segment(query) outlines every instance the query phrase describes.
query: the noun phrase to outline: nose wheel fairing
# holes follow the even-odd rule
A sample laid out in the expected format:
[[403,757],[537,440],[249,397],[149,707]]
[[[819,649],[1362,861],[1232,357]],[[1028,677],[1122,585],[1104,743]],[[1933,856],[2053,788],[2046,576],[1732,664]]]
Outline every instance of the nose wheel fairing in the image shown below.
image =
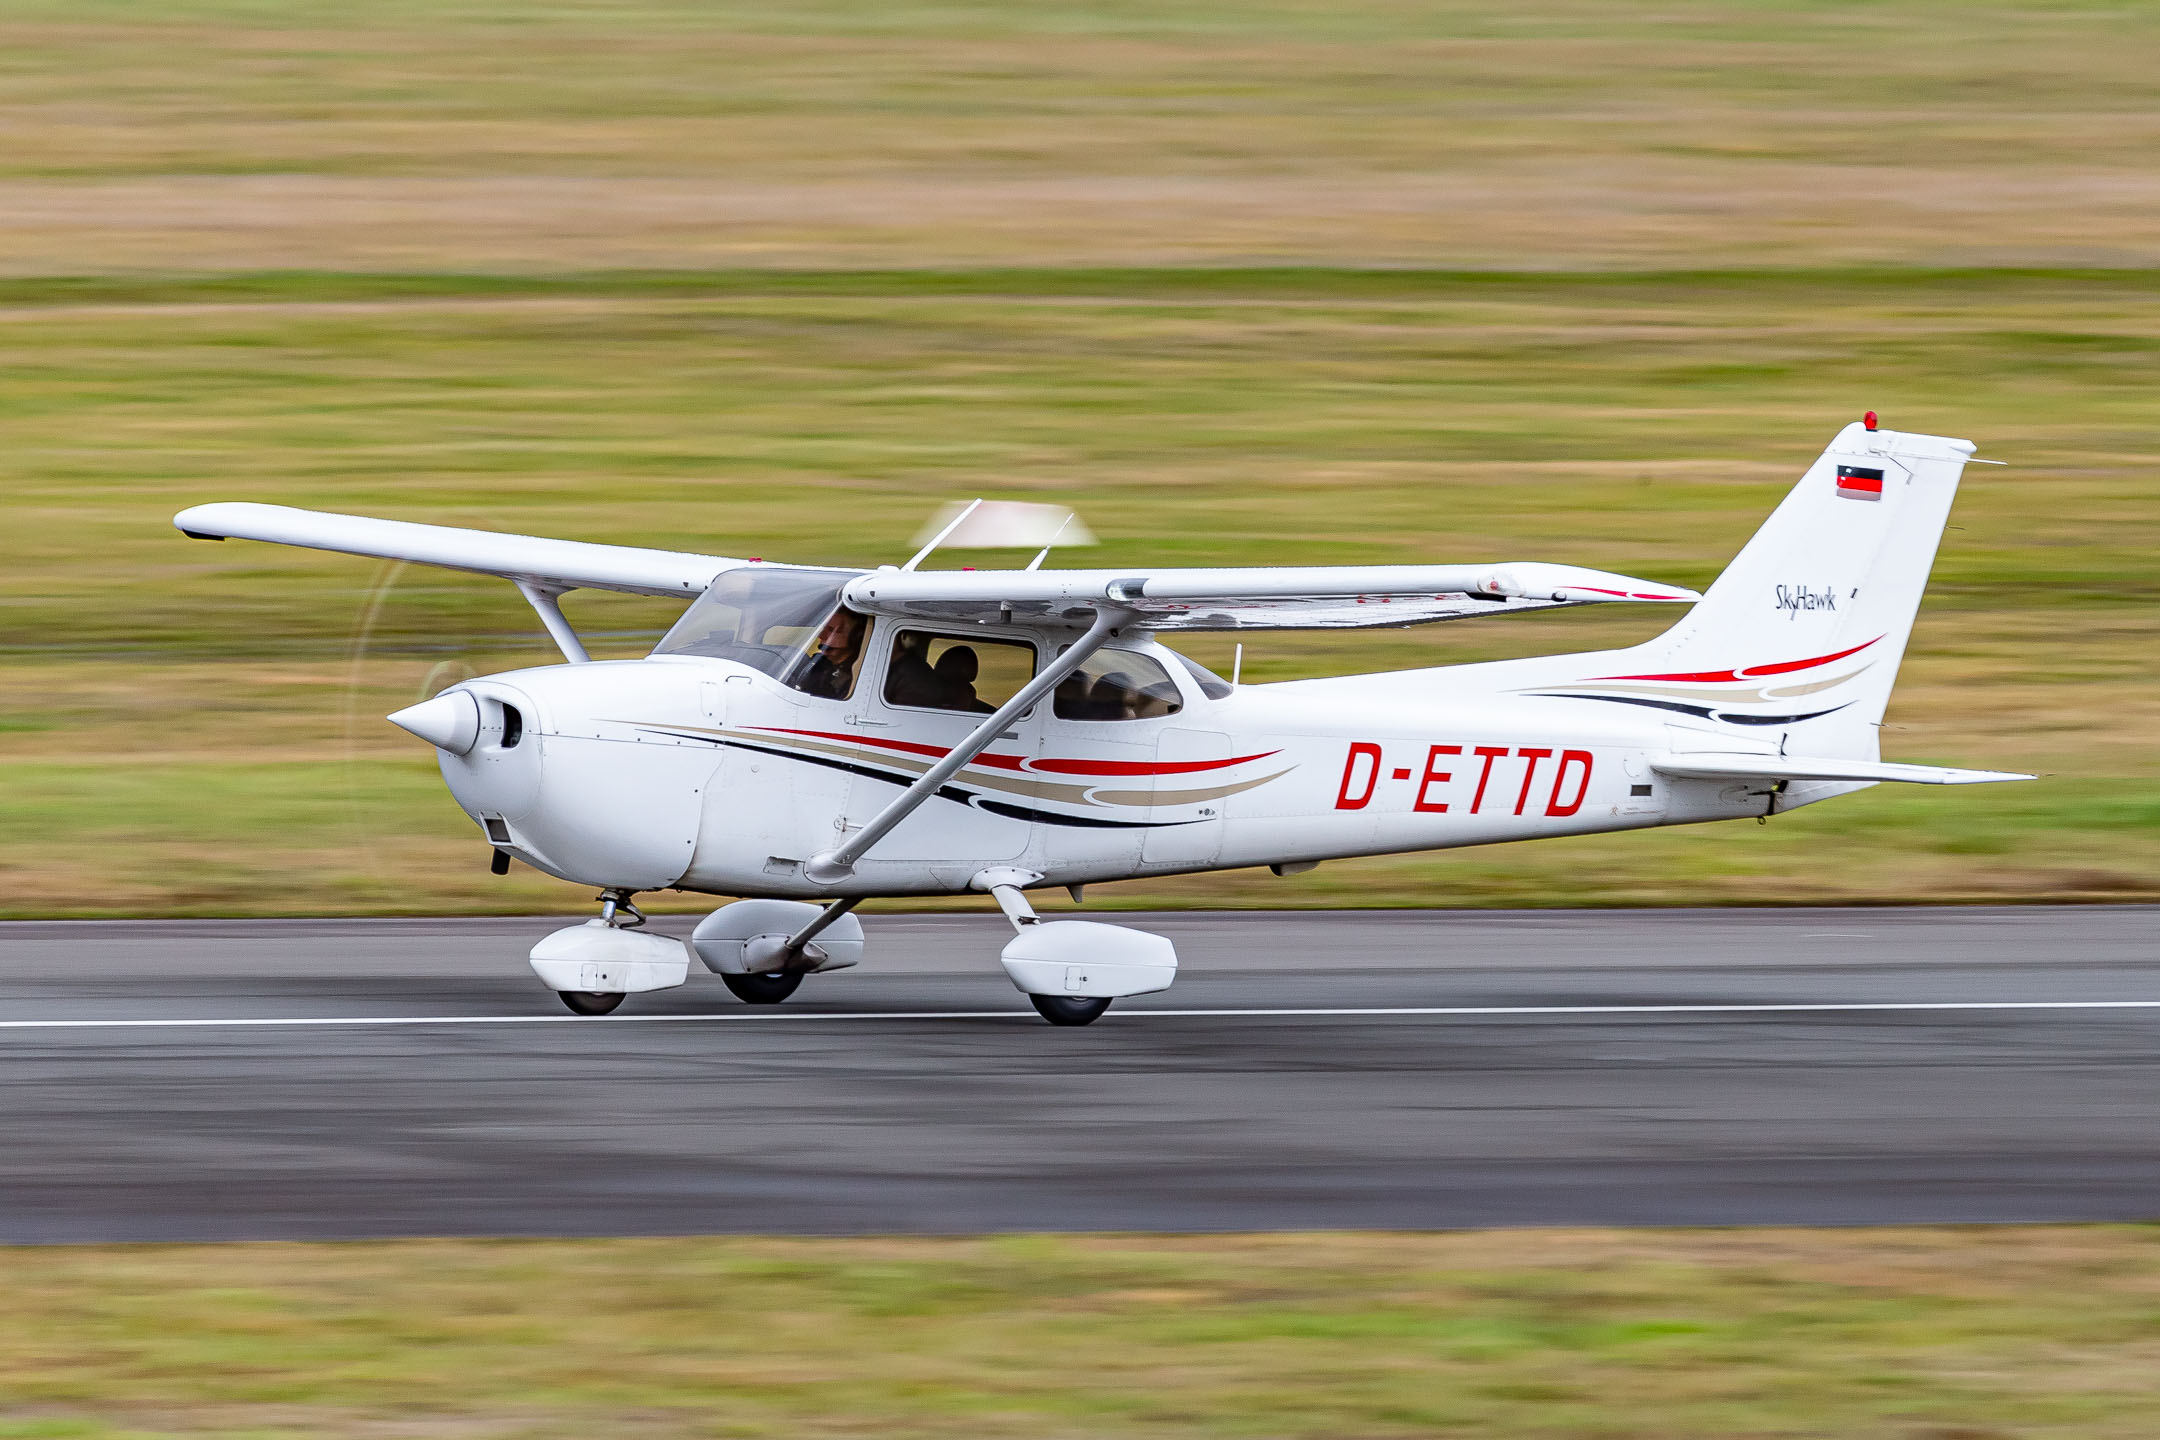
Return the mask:
[[681,941],[613,925],[599,918],[555,931],[533,946],[529,963],[544,984],[561,994],[600,995],[636,993],[681,986],[687,978],[688,955]]

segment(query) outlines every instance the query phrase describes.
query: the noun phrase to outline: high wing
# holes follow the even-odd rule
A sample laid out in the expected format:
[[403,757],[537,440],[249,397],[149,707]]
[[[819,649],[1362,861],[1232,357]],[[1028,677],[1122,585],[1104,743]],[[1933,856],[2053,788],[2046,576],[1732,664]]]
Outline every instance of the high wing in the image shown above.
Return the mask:
[[[1582,567],[1529,562],[1472,566],[1432,565],[1081,570],[872,571],[856,575],[843,592],[848,605],[865,613],[937,621],[1034,621],[1084,626],[1106,605],[1134,615],[1137,627],[1164,631],[1379,628],[1606,601],[1693,602],[1698,592]],[[438,566],[511,579],[524,588],[555,593],[584,587],[655,596],[696,596],[724,572],[753,562],[727,557],[517,535],[241,502],[197,505],[175,516],[175,527],[197,539],[241,538]]]
[[850,607],[872,614],[949,622],[1012,620],[1083,624],[1106,602],[1134,613],[1139,628],[1164,631],[1384,628],[1577,604],[1623,601],[1692,602],[1702,597],[1691,590],[1575,566],[1526,561],[1473,566],[1447,565],[919,572],[884,570],[860,575],[843,592]]
[[175,516],[174,526],[195,539],[239,538],[420,563],[496,576],[556,591],[587,588],[656,596],[696,597],[721,573],[747,562],[725,557],[535,537],[322,512],[259,503],[229,502],[196,506]]

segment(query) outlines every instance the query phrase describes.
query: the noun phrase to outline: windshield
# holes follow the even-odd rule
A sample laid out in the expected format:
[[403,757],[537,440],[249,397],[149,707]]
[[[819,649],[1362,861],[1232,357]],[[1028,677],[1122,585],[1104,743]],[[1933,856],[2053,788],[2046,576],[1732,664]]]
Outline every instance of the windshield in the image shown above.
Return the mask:
[[852,688],[854,667],[862,648],[864,618],[839,609],[840,590],[857,572],[787,569],[745,566],[723,573],[668,632],[651,654],[701,656],[735,661],[830,698],[843,698]]

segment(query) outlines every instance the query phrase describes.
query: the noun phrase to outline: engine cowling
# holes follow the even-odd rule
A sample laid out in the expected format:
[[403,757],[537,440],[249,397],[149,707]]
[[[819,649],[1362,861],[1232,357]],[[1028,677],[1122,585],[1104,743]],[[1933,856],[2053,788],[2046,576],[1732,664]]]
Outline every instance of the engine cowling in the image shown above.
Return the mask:
[[[436,698],[465,697],[478,711],[476,734],[462,753],[435,741],[442,775],[458,804],[480,825],[490,843],[550,874],[579,883],[636,890],[664,889],[682,877],[693,858],[705,791],[719,765],[719,751],[694,733],[700,712],[696,676],[676,666],[630,661],[544,667],[468,681]],[[448,711],[423,718],[447,732]]]

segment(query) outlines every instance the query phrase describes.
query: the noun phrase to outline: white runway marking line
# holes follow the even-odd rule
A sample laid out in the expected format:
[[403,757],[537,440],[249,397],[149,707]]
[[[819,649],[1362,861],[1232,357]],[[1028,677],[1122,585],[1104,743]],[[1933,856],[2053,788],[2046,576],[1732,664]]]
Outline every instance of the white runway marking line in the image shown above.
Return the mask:
[[[1149,1009],[1111,1009],[1103,1019],[1206,1018],[1490,1018],[1768,1015],[1785,1014],[2137,1011],[2160,1010],[2160,998],[2127,1000],[1840,1002],[1796,1002],[1608,1005]],[[0,1020],[0,1030],[156,1029],[448,1025],[731,1023],[984,1020],[1022,1020],[1041,1023],[1033,1010],[984,1010],[921,1012],[788,1012],[761,1010],[609,1016],[545,1015],[140,1018]]]

